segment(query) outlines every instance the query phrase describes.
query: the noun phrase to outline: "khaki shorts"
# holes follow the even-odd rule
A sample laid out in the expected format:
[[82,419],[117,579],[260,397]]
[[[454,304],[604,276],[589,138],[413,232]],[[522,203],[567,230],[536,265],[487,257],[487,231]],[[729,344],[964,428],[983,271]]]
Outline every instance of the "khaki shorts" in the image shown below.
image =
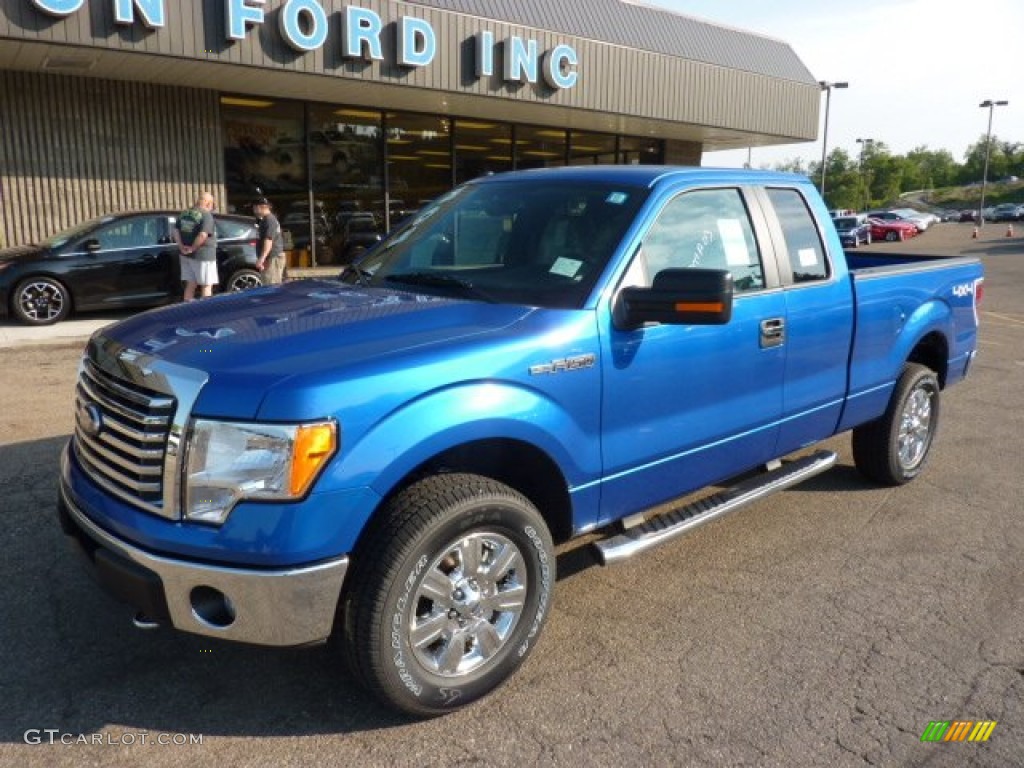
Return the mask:
[[180,256],[180,268],[182,281],[191,282],[203,286],[214,286],[218,284],[218,273],[216,261],[202,261],[185,256]]
[[265,263],[265,268],[263,274],[263,281],[264,285],[270,285],[281,284],[283,281],[286,263],[286,259],[283,253],[280,255],[268,258]]

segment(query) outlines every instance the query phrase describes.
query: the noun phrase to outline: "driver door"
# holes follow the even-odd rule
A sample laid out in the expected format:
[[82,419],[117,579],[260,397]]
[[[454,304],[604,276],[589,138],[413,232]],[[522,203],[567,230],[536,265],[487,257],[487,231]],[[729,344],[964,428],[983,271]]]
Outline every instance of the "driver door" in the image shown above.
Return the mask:
[[754,205],[741,188],[691,189],[672,198],[662,208],[645,236],[620,286],[649,286],[659,270],[697,268],[728,269],[732,273],[735,293],[732,318],[726,325],[683,325],[651,324],[635,329],[618,329],[609,318],[607,332],[610,348],[603,358],[604,397],[602,402],[604,481],[600,520],[606,522],[674,498],[774,458],[781,416],[786,349],[784,332],[786,305],[773,268],[765,269],[749,210]]
[[91,233],[74,248],[79,265],[77,302],[81,308],[97,308],[105,306],[146,306],[162,303],[176,296],[178,291],[176,251],[169,237],[168,218],[164,215],[153,214],[124,217],[108,223]]

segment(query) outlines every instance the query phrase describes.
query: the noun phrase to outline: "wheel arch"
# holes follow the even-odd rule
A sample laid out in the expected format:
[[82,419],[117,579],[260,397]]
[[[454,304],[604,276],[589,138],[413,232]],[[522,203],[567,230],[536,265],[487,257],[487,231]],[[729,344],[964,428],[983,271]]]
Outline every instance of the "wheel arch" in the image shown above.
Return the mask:
[[935,372],[939,380],[940,387],[945,388],[948,369],[949,345],[945,335],[938,331],[932,331],[919,340],[908,356],[906,362],[911,363],[916,363],[926,366]]
[[523,440],[508,438],[489,438],[460,443],[430,457],[405,474],[384,497],[371,518],[393,497],[418,480],[431,475],[445,473],[464,473],[480,475],[504,484],[524,495],[537,509],[547,524],[553,538],[557,542],[568,540],[573,533],[573,515],[567,480],[555,461],[543,450]]

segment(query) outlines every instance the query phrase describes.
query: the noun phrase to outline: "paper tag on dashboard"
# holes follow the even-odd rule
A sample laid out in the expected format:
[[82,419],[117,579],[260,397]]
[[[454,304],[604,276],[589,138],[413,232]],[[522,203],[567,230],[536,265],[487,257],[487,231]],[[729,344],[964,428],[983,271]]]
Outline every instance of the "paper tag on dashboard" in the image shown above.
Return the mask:
[[559,257],[553,264],[548,272],[569,278],[574,278],[576,277],[583,262],[579,260],[563,257]]

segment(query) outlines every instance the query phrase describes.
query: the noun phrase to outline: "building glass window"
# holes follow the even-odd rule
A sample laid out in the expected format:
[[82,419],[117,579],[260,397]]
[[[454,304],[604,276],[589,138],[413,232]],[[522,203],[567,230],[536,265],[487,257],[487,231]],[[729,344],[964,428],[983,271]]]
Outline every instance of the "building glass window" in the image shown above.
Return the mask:
[[384,198],[382,144],[382,114],[375,110],[318,104],[310,107],[309,148],[312,168],[313,220],[318,246],[316,262],[324,264],[348,263],[380,239],[384,231],[383,207],[381,202]]
[[612,164],[616,164],[616,139],[614,135],[574,131],[570,133],[569,156],[569,165]]
[[386,117],[388,180],[387,211],[383,197],[377,201],[377,207],[390,230],[402,219],[453,186],[451,120],[442,116],[402,113],[388,113]]
[[567,131],[560,129],[531,126],[517,126],[515,131],[516,139],[516,169],[525,169],[564,166],[566,162]]
[[227,210],[246,215],[250,214],[253,200],[265,196],[271,201],[285,231],[285,244],[288,249],[309,249],[311,241],[304,105],[298,102],[278,101],[239,96],[222,96],[221,101],[227,196]]
[[454,120],[455,130],[455,154],[456,166],[455,183],[459,184],[477,177],[512,170],[512,126],[501,123],[458,118]]
[[281,223],[290,266],[347,263],[378,241],[402,219],[456,185],[484,175],[520,169],[598,164],[662,164],[665,142],[651,138],[623,136],[532,125],[517,125],[479,118],[388,112],[362,107],[266,99],[244,95],[223,94],[221,104],[228,211],[249,215],[254,199],[268,197]]
[[662,164],[664,154],[663,142],[659,139],[624,136],[619,139],[619,164],[636,165]]

